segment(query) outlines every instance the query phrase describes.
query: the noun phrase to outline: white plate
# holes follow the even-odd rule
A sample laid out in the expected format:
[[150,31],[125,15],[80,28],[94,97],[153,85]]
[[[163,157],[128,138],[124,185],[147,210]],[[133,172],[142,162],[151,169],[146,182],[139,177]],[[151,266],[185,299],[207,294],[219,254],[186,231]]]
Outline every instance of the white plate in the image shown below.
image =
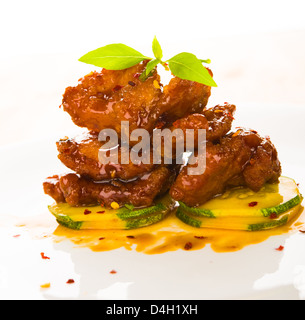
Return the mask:
[[[54,138],[4,146],[0,150],[1,167],[0,172],[1,179],[0,192],[1,196],[0,225],[0,299],[305,299],[305,234],[299,232],[272,237],[261,243],[248,246],[238,252],[216,253],[208,246],[198,251],[188,251],[180,250],[157,255],[149,255],[123,249],[106,252],[94,252],[87,248],[80,248],[68,240],[57,243],[49,236],[58,225],[48,211],[46,206],[53,201],[42,192],[42,182],[45,177],[66,170],[58,161]],[[305,129],[301,126],[305,111],[296,106],[290,106],[288,116],[280,115],[274,117],[276,106],[264,105],[253,108],[249,105],[238,108],[237,118],[238,122],[269,134],[276,145],[279,152],[284,174],[294,178],[300,183],[301,193],[305,184],[304,153],[301,147]],[[50,283],[50,287],[46,289],[39,288],[44,283]],[[16,226],[26,219],[27,223],[24,227]],[[41,259],[41,251],[42,252],[51,259]],[[285,247],[283,251],[274,250],[281,245]],[[68,279],[75,279],[73,284],[66,284]],[[116,274],[109,273],[113,269],[117,270]]]

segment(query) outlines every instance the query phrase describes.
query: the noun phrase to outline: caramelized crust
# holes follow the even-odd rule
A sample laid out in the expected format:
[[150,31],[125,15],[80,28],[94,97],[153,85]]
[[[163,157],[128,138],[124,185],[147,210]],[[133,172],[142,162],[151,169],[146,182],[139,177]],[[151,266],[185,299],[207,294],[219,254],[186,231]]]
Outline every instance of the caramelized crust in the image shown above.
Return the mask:
[[[99,162],[98,156],[99,150],[102,146],[104,142],[98,141],[98,132],[88,131],[76,137],[64,139],[57,141],[57,148],[59,152],[58,158],[62,161],[62,163],[70,169],[81,175],[96,181],[107,180],[115,178],[124,180],[128,180],[140,177],[151,171],[157,166],[153,164],[153,153],[151,150],[150,161],[149,165],[142,162],[135,164],[129,159],[129,164],[121,164],[121,149],[118,145],[118,164],[113,163],[103,164]],[[222,106],[218,105],[205,111],[201,114],[193,114],[176,121],[171,128],[171,130],[179,128],[185,133],[187,129],[194,129],[194,143],[195,149],[198,144],[198,129],[206,129],[206,137],[208,141],[214,141],[224,136],[230,129],[235,109],[235,105],[226,104]],[[173,138],[173,150],[172,154],[175,158],[175,138]]]
[[73,139],[65,139],[57,142],[57,146],[59,153],[58,157],[64,165],[79,174],[97,181],[116,178],[124,180],[128,180],[140,177],[154,169],[155,165],[153,165],[152,154],[151,155],[151,160],[149,164],[145,164],[141,162],[135,164],[129,159],[129,164],[121,164],[121,147],[118,146],[118,164],[113,163],[103,164],[98,159],[99,150],[102,146],[104,142],[98,141],[98,133],[94,132],[87,132]]
[[65,198],[62,192],[59,184],[60,176],[59,175],[55,175],[48,177],[44,183],[43,182],[44,193],[52,197],[57,203],[61,203],[65,202]]
[[147,61],[127,69],[121,70],[106,70],[104,69],[100,72],[93,72],[80,79],[79,84],[75,87],[68,87],[63,96],[62,104],[64,111],[69,113],[74,123],[81,127],[86,127],[90,130],[99,132],[103,129],[114,129],[120,136],[121,128],[121,121],[129,121],[130,128],[130,132],[137,128],[143,128],[151,132],[160,114],[160,108],[159,103],[161,96],[161,89],[153,83],[160,85],[160,78],[156,71],[144,82],[139,79],[139,75],[144,71]]
[[219,139],[225,136],[231,129],[232,123],[234,119],[233,116],[236,110],[236,106],[228,103],[224,103],[223,105],[217,105],[214,107],[203,111],[203,114],[206,118],[209,124],[207,132],[207,141],[214,141]]
[[53,197],[55,201],[62,202],[66,202],[72,206],[93,205],[101,204],[110,208],[113,201],[122,206],[126,204],[131,204],[137,207],[149,206],[153,204],[155,198],[165,193],[169,188],[176,176],[176,171],[165,167],[158,167],[157,169],[136,180],[129,182],[122,182],[118,180],[112,180],[109,182],[96,182],[88,180],[73,173],[67,174],[60,177],[56,176],[48,178],[43,184],[45,193]]
[[270,141],[261,137],[254,131],[249,131],[240,129],[236,133],[232,133],[221,139],[219,144],[208,143],[206,151],[206,169],[204,173],[200,175],[188,175],[187,170],[189,166],[197,167],[195,165],[189,165],[183,168],[170,189],[170,193],[173,199],[183,202],[190,206],[199,206],[215,196],[224,192],[227,187],[238,186],[247,186],[256,192],[260,190],[264,183],[268,182],[272,183],[277,182],[281,172],[281,168],[276,149]]
[[[57,142],[59,157],[63,164],[75,172],[61,176],[49,177],[44,183],[44,191],[57,202],[68,202],[71,206],[94,205],[101,204],[111,208],[111,202],[116,202],[121,206],[129,204],[139,207],[152,205],[156,197],[169,190],[173,199],[183,202],[190,206],[197,206],[222,193],[230,186],[246,186],[257,192],[267,182],[277,182],[281,172],[281,168],[276,149],[270,141],[259,136],[255,131],[242,129],[230,134],[235,106],[227,103],[205,110],[211,91],[211,87],[195,82],[173,77],[167,86],[163,87],[156,70],[143,82],[139,78],[149,61],[144,61],[128,69],[113,71],[103,69],[101,72],[93,72],[80,79],[77,86],[67,88],[63,96],[62,104],[64,111],[68,112],[76,126],[85,127],[90,131],[78,138],[61,140]],[[155,128],[165,127],[172,129],[182,129],[185,138],[187,129],[194,129],[194,147],[198,146],[198,129],[206,129],[206,171],[199,175],[188,175],[187,169],[196,165],[186,165],[178,175],[176,170],[167,166],[140,163],[121,164],[120,155],[117,164],[111,163],[104,165],[99,162],[98,153],[103,143],[98,140],[98,133],[104,129],[114,129],[121,137],[121,121],[129,121],[129,134],[135,129],[146,129],[151,135]],[[137,142],[130,142],[131,146]]]
[[[190,114],[197,113],[201,113],[204,109],[207,104],[209,98],[211,94],[211,87],[195,82],[174,77],[170,80],[169,84],[164,87],[164,91],[162,97],[160,101],[162,113],[161,117],[162,121],[171,123],[177,120]],[[213,75],[210,69],[208,69],[209,73]]]
[[163,88],[160,82],[160,78],[156,71],[144,81],[139,80],[139,75],[144,71],[148,60],[141,63],[128,69],[111,71],[103,69],[101,72],[93,72],[82,78],[77,86],[66,88],[63,98],[62,104],[64,111],[68,112],[76,125],[98,132],[104,129],[114,129],[120,137],[121,131],[121,121],[129,121],[129,127],[131,133],[133,129],[141,128],[146,129],[150,134],[159,122],[172,122],[191,113],[200,112],[204,109],[208,101],[211,91],[211,87],[195,82],[185,80],[175,77]]
[[[171,128],[173,130],[178,128],[183,130],[185,137],[186,135],[186,130],[190,129],[194,130],[194,146],[198,145],[198,129],[206,129],[206,141],[214,141],[219,139],[226,135],[230,131],[232,123],[234,119],[233,116],[236,110],[236,106],[231,104],[226,103],[223,105],[217,105],[212,108],[204,110],[201,114],[197,113],[189,115],[174,122]],[[186,139],[183,140],[186,141]]]

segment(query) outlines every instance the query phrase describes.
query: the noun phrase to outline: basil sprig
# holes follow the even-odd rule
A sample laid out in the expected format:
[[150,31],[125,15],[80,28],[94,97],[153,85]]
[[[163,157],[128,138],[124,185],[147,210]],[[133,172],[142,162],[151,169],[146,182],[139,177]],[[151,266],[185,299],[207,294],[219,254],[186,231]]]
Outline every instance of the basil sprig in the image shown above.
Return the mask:
[[155,58],[152,58],[145,56],[136,50],[126,45],[120,43],[107,45],[105,46],[89,52],[80,58],[79,61],[90,64],[110,70],[122,70],[133,66],[145,60],[150,60],[147,64],[146,69],[140,77],[142,80],[146,79],[158,64],[161,64],[166,70],[170,70],[172,74],[182,79],[193,81],[207,85],[216,87],[217,85],[208,71],[201,63],[211,63],[210,59],[205,60],[199,59],[193,54],[186,52],[180,53],[165,61],[162,61],[163,53],[161,46],[156,37],[154,37],[152,44],[152,50]]

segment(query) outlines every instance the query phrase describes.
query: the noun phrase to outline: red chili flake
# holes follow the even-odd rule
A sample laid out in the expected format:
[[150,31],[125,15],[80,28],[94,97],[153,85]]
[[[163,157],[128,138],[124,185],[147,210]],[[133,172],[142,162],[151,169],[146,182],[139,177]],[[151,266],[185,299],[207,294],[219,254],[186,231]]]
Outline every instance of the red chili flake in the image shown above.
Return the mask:
[[119,85],[117,85],[111,90],[116,91],[117,91],[123,88],[123,86]]
[[132,86],[133,86],[137,85],[132,81],[129,81],[128,84]]
[[110,273],[112,274],[116,274],[118,272],[114,270],[111,270]]
[[190,250],[192,247],[192,243],[191,242],[187,242],[184,247],[185,250]]
[[84,210],[84,215],[90,214],[92,212],[87,209]]
[[15,234],[17,235],[13,235],[14,238],[20,237],[20,234]]
[[135,237],[131,235],[126,236],[127,238],[134,239]]
[[277,251],[281,251],[285,248],[281,245],[277,248],[276,249]]
[[253,207],[257,205],[259,203],[255,201],[254,202],[250,202],[248,205],[249,207]]
[[135,73],[133,77],[135,78],[139,78],[141,74],[142,73]]
[[256,160],[252,158],[252,160],[251,158],[249,162],[251,166],[252,165],[256,162]]
[[42,259],[51,259],[49,257],[45,256],[44,252],[39,253],[41,254]]
[[235,120],[235,119],[232,114],[231,112],[227,112],[228,116],[233,120]]
[[271,213],[269,217],[271,219],[276,219],[277,218],[277,214],[275,213]]
[[100,237],[99,240],[101,240],[105,239],[105,237]]
[[194,236],[194,238],[199,239],[205,239],[207,237],[201,236]]
[[71,284],[75,282],[74,279],[68,279],[66,283],[69,284]]
[[268,136],[264,137],[268,140],[270,140],[270,136]]
[[97,213],[101,214],[105,213],[105,209],[104,211],[97,211]]
[[180,123],[179,119],[178,121],[177,119],[172,125],[177,128],[178,126],[179,128]]
[[163,128],[166,123],[163,121],[159,121],[155,126],[156,129],[159,129]]

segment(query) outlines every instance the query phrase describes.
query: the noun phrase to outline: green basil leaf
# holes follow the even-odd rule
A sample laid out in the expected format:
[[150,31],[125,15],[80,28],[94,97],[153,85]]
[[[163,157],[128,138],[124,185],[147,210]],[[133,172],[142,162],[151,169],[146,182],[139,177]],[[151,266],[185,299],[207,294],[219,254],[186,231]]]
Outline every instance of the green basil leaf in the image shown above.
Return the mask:
[[139,52],[132,48],[120,43],[116,44],[111,44],[97,49],[89,52],[80,58],[79,61],[90,64],[110,70],[120,70],[128,68],[134,66],[142,61],[148,59],[152,59],[143,55]]
[[179,54],[178,54],[167,61],[170,69],[173,74],[179,78],[198,82],[206,85],[211,86],[217,87],[217,85],[209,73],[207,69],[203,66],[201,61],[194,55],[190,53],[184,52]]
[[153,71],[157,64],[161,62],[159,59],[154,59],[150,61],[149,61],[145,69],[140,76],[139,79],[143,82],[149,77],[152,75],[152,71]]
[[160,64],[160,60],[159,59],[155,59],[153,60],[152,60],[147,63],[146,69],[145,73],[147,77],[151,71],[156,67],[159,62]]
[[157,39],[156,36],[155,36],[153,40],[152,46],[152,50],[154,54],[155,58],[161,60],[163,56],[163,54],[160,44]]

